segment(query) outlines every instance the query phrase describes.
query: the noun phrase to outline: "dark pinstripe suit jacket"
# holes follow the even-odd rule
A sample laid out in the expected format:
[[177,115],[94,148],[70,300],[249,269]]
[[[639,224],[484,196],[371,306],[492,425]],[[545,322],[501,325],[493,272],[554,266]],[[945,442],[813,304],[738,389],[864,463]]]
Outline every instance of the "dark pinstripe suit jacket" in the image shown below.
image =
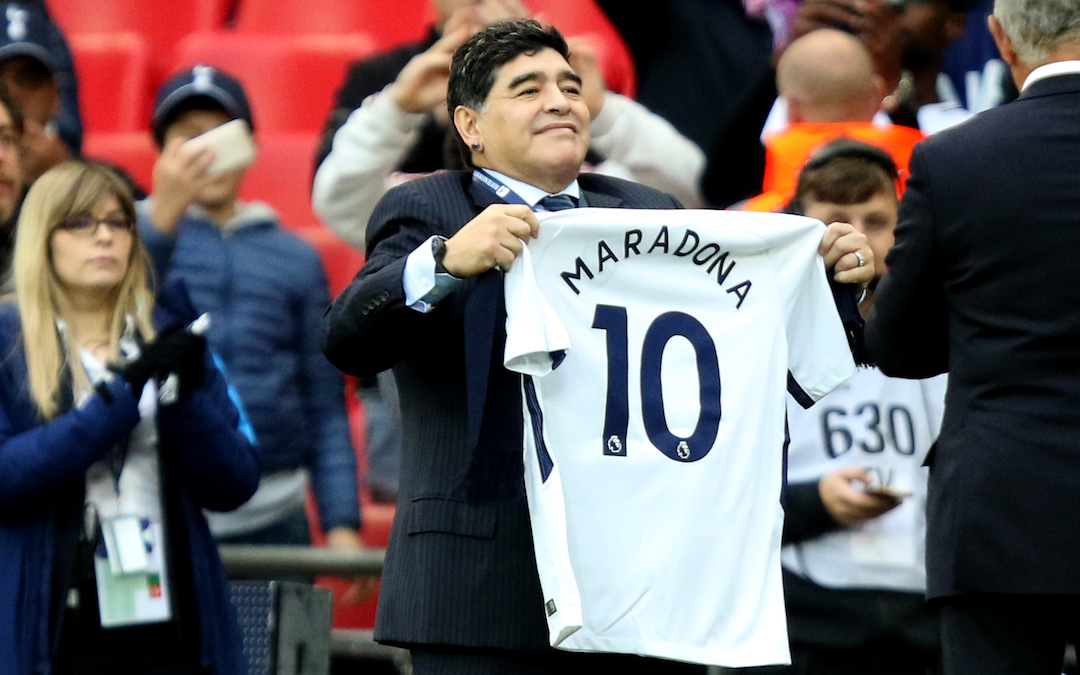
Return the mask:
[[[490,191],[472,185],[471,172],[444,172],[399,186],[387,194],[373,213],[368,230],[368,260],[351,285],[335,300],[324,319],[326,356],[346,373],[365,376],[392,367],[399,387],[404,437],[398,509],[387,553],[375,634],[379,641],[542,650],[548,643],[544,609],[533,552],[528,513],[523,494],[520,380],[501,366],[505,314],[501,274],[493,271],[466,281],[431,312],[423,315],[405,306],[402,279],[406,256],[434,233],[450,237],[488,205],[500,202]],[[675,198],[642,185],[585,173],[578,180],[587,204],[594,207],[680,208]]]
[[924,377],[949,370],[945,420],[930,459],[927,544],[928,590],[931,597],[970,592],[1080,595],[1080,318],[1080,285],[1076,276],[1080,249],[1080,74],[1056,76],[1033,83],[1016,101],[980,114],[966,123],[917,144],[896,232],[896,243],[886,261],[890,270],[880,284],[866,334],[868,346],[885,374],[902,377]]

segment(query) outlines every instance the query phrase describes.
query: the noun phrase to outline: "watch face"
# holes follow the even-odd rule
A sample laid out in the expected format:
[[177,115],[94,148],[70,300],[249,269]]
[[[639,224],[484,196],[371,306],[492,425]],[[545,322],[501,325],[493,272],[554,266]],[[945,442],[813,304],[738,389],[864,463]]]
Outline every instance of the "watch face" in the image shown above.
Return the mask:
[[436,272],[441,273],[445,272],[445,268],[443,266],[443,261],[446,251],[445,239],[437,236],[432,239],[432,253],[435,264]]

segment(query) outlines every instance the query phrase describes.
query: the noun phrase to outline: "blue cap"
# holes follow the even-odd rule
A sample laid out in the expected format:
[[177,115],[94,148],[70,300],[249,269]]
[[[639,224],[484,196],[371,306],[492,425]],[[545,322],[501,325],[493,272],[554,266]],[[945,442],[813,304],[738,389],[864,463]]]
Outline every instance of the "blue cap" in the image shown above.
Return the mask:
[[180,72],[163,84],[159,90],[154,105],[152,119],[153,134],[159,145],[163,144],[165,128],[172,120],[173,112],[183,103],[193,98],[206,98],[221,106],[232,118],[245,120],[254,131],[251,109],[242,85],[232,76],[212,66],[199,64]]
[[32,57],[41,62],[54,72],[58,69],[59,62],[56,56],[49,51],[50,31],[54,29],[48,16],[38,5],[30,3],[4,3],[3,8],[4,27],[0,34],[0,60],[21,56]]

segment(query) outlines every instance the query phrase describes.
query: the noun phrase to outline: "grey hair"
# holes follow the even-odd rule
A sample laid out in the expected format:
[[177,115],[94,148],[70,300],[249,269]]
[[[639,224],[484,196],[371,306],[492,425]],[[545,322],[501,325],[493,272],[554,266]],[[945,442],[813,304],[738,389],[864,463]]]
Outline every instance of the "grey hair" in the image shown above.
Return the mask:
[[1022,62],[1032,64],[1044,61],[1052,51],[1062,46],[1080,46],[1080,3],[1076,0],[995,0],[993,13],[998,19]]

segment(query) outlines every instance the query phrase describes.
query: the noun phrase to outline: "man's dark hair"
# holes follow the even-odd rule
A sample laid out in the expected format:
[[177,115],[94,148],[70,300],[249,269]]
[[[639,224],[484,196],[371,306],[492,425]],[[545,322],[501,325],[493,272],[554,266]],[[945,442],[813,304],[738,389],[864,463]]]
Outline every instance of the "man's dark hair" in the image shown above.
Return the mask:
[[885,150],[867,143],[842,138],[831,142],[814,152],[804,166],[799,176],[795,194],[785,211],[801,214],[808,200],[846,205],[863,203],[880,193],[896,195],[897,168],[894,160]]
[[569,49],[563,36],[553,27],[543,28],[536,20],[524,19],[496,23],[477,33],[464,44],[456,50],[451,63],[448,87],[447,105],[452,120],[456,107],[460,105],[481,111],[494,83],[498,69],[521,54],[534,54],[546,48],[552,49],[569,60]]

